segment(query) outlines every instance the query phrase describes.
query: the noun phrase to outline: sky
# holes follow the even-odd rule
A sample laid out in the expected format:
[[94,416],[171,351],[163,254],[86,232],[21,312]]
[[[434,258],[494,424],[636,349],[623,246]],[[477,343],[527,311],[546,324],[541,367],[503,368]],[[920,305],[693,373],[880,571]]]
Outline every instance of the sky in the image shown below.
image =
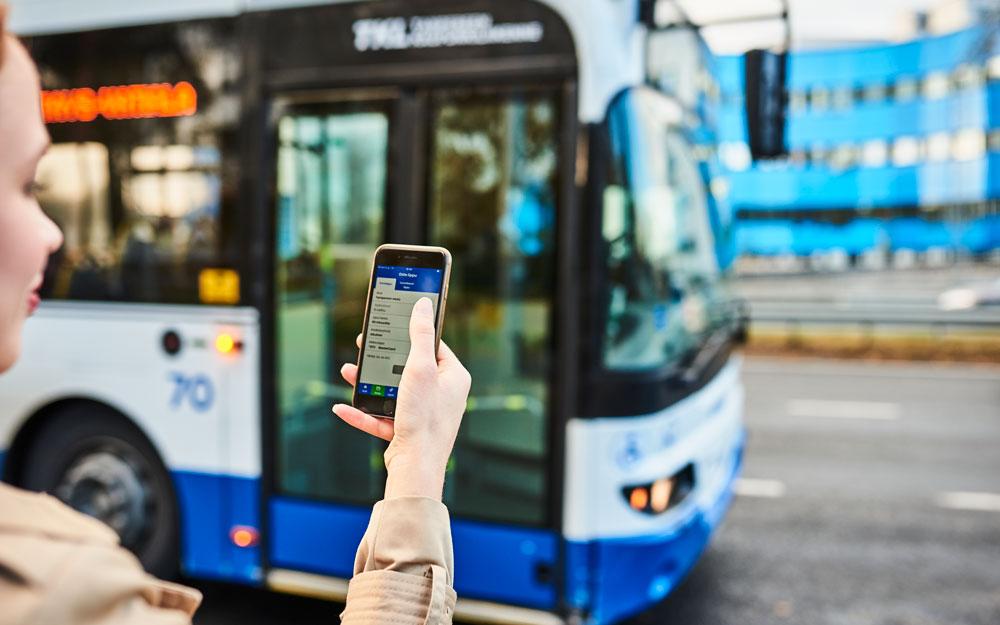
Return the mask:
[[[790,0],[789,10],[793,48],[800,49],[870,44],[876,42],[897,41],[913,37],[914,11],[925,11],[943,5],[965,5],[961,0]],[[738,53],[754,47],[772,47],[785,39],[785,26],[778,19],[705,28],[703,33],[710,46],[718,53]],[[781,13],[781,0],[677,0],[691,20],[697,23],[706,23],[728,18],[752,15],[776,15]]]

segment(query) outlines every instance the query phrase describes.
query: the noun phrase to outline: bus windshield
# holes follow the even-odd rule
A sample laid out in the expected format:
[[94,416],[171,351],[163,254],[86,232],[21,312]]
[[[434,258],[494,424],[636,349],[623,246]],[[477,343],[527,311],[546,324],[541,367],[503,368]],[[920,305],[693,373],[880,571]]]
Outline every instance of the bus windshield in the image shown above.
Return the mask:
[[665,96],[650,89],[632,89],[621,94],[609,107],[607,130],[609,134],[610,156],[607,183],[603,191],[602,229],[609,286],[604,342],[604,366],[610,369],[649,369],[681,366],[718,324],[716,300],[719,271],[713,241],[704,184],[687,142],[677,128],[677,106]]

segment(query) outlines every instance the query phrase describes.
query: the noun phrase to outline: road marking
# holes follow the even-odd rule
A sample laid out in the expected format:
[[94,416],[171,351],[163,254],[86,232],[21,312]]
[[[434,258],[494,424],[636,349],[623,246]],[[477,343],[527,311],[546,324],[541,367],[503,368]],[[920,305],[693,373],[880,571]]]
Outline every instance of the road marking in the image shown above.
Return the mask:
[[981,492],[947,492],[939,494],[936,498],[937,505],[944,508],[959,510],[983,511],[1000,512],[1000,494]]
[[895,420],[899,418],[901,413],[900,404],[889,402],[858,401],[804,399],[792,399],[787,401],[787,411],[789,415],[798,417],[879,420]]
[[734,482],[734,492],[740,496],[767,498],[779,498],[785,495],[786,489],[785,485],[781,481],[767,479],[739,478]]

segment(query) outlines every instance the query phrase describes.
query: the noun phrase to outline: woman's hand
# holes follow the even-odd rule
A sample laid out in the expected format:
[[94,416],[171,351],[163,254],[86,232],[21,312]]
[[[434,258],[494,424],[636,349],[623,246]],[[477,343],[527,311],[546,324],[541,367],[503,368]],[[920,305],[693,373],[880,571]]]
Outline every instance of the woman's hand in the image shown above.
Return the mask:
[[[411,346],[401,379],[396,406],[395,421],[374,417],[348,405],[340,404],[333,406],[333,412],[347,423],[361,430],[391,442],[384,455],[388,474],[385,498],[405,496],[424,496],[441,500],[445,469],[453,447],[465,408],[472,377],[443,340],[435,356],[435,333],[433,308],[429,298],[421,298],[413,307],[409,328]],[[357,381],[357,365],[345,364],[340,371],[344,379],[353,386]],[[360,348],[361,335],[357,341]]]

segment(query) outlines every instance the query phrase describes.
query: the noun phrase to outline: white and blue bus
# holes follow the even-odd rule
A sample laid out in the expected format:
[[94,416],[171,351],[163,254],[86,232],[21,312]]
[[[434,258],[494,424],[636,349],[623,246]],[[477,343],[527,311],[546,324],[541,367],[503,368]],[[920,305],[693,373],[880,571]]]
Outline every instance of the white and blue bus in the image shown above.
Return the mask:
[[40,169],[41,202],[65,233],[65,245],[50,261],[42,306],[27,326],[24,358],[0,382],[0,461],[5,481],[51,493],[110,524],[150,570],[342,599],[358,542],[384,484],[383,445],[332,418],[330,405],[351,397],[338,368],[355,358],[371,254],[384,241],[446,245],[455,257],[445,338],[474,375],[468,411],[448,470],[445,499],[452,513],[460,618],[515,623],[614,622],[660,601],[694,564],[728,506],[744,443],[739,359],[732,352],[742,327],[720,279],[706,182],[690,141],[690,111],[651,84],[644,72],[647,33],[633,1],[595,0],[582,7],[572,0],[314,2],[224,0],[75,3],[15,0],[13,21],[41,68],[43,111],[54,143]]

